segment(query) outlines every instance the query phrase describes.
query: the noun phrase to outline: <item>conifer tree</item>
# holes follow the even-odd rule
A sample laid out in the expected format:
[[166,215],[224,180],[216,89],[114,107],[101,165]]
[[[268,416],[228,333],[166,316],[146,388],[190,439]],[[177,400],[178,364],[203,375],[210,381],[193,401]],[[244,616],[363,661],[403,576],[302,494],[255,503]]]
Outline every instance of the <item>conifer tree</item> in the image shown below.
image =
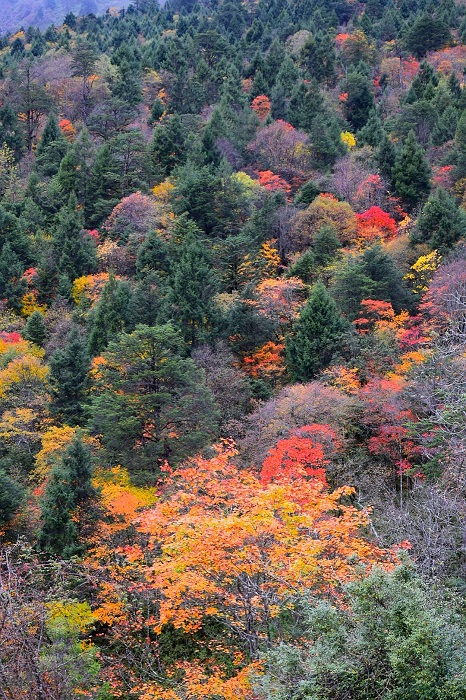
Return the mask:
[[83,419],[83,403],[86,393],[88,372],[90,368],[90,361],[85,343],[81,337],[77,327],[74,327],[68,335],[65,346],[56,350],[50,359],[51,410],[53,414],[59,417],[66,423],[70,425],[80,424]]
[[394,145],[386,133],[387,132],[383,132],[382,137],[375,154],[375,158],[380,170],[381,174],[391,182],[392,179],[393,168],[395,164],[396,154]]
[[92,464],[89,450],[83,443],[79,434],[77,435],[67,449],[60,464],[53,470],[44,495],[41,511],[41,518],[42,524],[38,540],[40,549],[48,554],[53,554],[67,558],[80,553],[82,549],[79,543],[78,528],[75,521],[76,509],[89,502],[97,494],[91,483],[92,471]]
[[67,559],[80,551],[77,544],[78,536],[76,524],[72,521],[71,513],[73,506],[72,496],[66,478],[61,469],[55,468],[52,473],[48,482],[41,509],[41,528],[38,538],[39,548],[48,555],[58,555]]
[[68,142],[61,132],[55,115],[52,113],[49,117],[38,145],[36,153],[35,166],[38,171],[44,175],[51,176],[56,175],[59,169],[60,164],[68,149]]
[[0,299],[7,299],[9,306],[16,311],[21,310],[21,301],[26,291],[26,282],[23,278],[24,267],[17,256],[9,242],[6,242],[1,249],[0,258]]
[[367,123],[370,113],[374,106],[373,96],[371,91],[369,79],[363,74],[353,70],[349,73],[345,83],[345,88],[347,93],[347,97],[344,103],[344,108],[345,116],[355,129],[359,130]]
[[184,141],[180,116],[176,114],[170,117],[166,123],[158,125],[154,131],[151,147],[151,152],[157,180],[161,181],[170,174],[175,166],[181,164],[184,148]]
[[317,283],[314,287],[307,303],[286,342],[286,354],[288,368],[294,380],[300,382],[305,382],[311,380],[322,369],[329,365],[335,353],[341,350],[342,339],[347,325],[339,313],[335,303],[322,283]]
[[431,169],[422,148],[417,142],[413,131],[410,131],[402,149],[396,158],[392,173],[393,181],[396,191],[406,205],[411,208],[418,204],[429,194],[430,188]]
[[26,339],[40,346],[42,346],[47,336],[47,329],[45,323],[43,314],[39,311],[35,310],[28,318],[23,334]]
[[100,299],[93,312],[91,319],[90,328],[89,347],[91,354],[98,354],[106,347],[109,341],[113,339],[124,330],[127,324],[128,314],[128,307],[131,295],[127,284],[118,280],[111,274],[109,280],[104,288]]
[[443,253],[449,249],[462,237],[466,234],[466,213],[459,208],[455,198],[442,188],[438,188],[429,198],[423,208],[416,227],[420,239],[424,242],[429,242],[432,247]]
[[18,118],[10,103],[6,101],[0,108],[0,148],[4,144],[13,151],[16,161],[18,161],[22,153],[24,143],[24,139]]
[[174,266],[170,280],[171,290],[169,297],[172,304],[174,317],[180,325],[184,339],[188,344],[193,345],[205,338],[205,334],[211,331],[215,321],[215,308],[212,299],[219,286],[204,247],[192,232],[188,232],[183,241],[179,263]]
[[21,504],[25,494],[24,489],[2,469],[0,467],[0,527],[12,519]]
[[94,271],[96,263],[96,254],[94,245],[91,239],[83,230],[84,224],[82,214],[78,209],[76,196],[72,193],[67,205],[60,210],[53,240],[54,246],[59,256],[58,263],[58,268],[61,274],[66,275],[71,282],[78,277],[88,274]]

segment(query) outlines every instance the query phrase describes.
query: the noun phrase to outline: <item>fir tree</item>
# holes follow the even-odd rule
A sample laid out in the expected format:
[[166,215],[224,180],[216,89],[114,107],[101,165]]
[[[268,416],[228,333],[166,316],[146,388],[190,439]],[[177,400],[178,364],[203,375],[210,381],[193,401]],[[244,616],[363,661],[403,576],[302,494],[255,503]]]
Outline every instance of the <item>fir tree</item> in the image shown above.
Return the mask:
[[18,118],[10,103],[6,101],[0,108],[0,148],[4,144],[13,151],[16,161],[20,159],[23,149],[24,143],[24,139]]
[[23,332],[23,336],[28,340],[40,346],[42,346],[47,336],[47,329],[45,323],[43,314],[39,311],[35,310],[29,317]]
[[86,394],[88,373],[90,368],[90,360],[86,346],[76,326],[70,332],[67,338],[65,346],[55,351],[50,360],[51,412],[70,426],[82,423],[84,413],[83,404]]
[[401,151],[396,158],[392,173],[393,183],[397,193],[406,205],[411,208],[417,205],[429,194],[430,188],[431,169],[422,148],[417,142],[413,131],[411,131],[408,136]]
[[286,348],[287,366],[294,380],[300,382],[305,382],[314,378],[319,371],[329,365],[334,355],[341,349],[343,335],[347,326],[337,310],[336,305],[322,283],[317,283],[314,287],[307,303],[286,342]]
[[158,125],[154,131],[151,147],[151,151],[157,180],[161,181],[170,174],[175,166],[181,164],[184,148],[184,141],[180,117],[176,114],[169,118],[166,123]]
[[215,308],[212,298],[219,287],[209,259],[203,246],[193,233],[189,232],[184,238],[179,262],[173,268],[170,280],[171,290],[169,297],[172,304],[174,317],[180,325],[185,341],[191,345],[198,343],[201,339],[205,339],[205,335],[211,331],[215,321]]
[[466,234],[466,213],[459,208],[455,198],[442,188],[438,188],[429,198],[423,208],[416,227],[420,241],[429,242],[432,247],[444,253]]
[[9,306],[16,311],[20,311],[21,307],[21,301],[26,291],[27,285],[23,277],[24,267],[8,241],[1,248],[0,259],[0,299],[7,299]]
[[92,465],[89,450],[82,442],[81,437],[77,435],[67,449],[60,464],[53,470],[45,492],[41,510],[41,518],[42,524],[38,540],[40,549],[48,554],[53,554],[61,556],[65,559],[82,552],[82,547],[79,543],[79,535],[76,523],[76,512],[96,496],[96,492],[91,483],[92,471]]
[[60,164],[68,149],[68,142],[62,133],[58,125],[55,115],[51,114],[47,122],[38,145],[36,153],[35,166],[38,171],[44,175],[51,176],[56,175],[59,169]]
[[67,275],[70,281],[94,271],[96,264],[96,256],[95,247],[91,239],[83,230],[83,220],[82,213],[78,210],[76,196],[72,194],[67,205],[60,210],[53,240],[54,246],[59,256],[58,263],[58,269],[61,274]]
[[71,512],[73,508],[73,500],[66,476],[61,469],[57,468],[52,471],[43,499],[41,509],[41,527],[38,538],[39,547],[45,554],[61,556],[65,559],[79,553],[77,528],[71,517]]
[[131,296],[129,288],[126,283],[118,281],[112,273],[109,279],[103,290],[101,297],[92,314],[90,324],[89,348],[92,355],[100,353],[107,345],[110,340],[112,340],[125,329],[128,319],[128,307]]

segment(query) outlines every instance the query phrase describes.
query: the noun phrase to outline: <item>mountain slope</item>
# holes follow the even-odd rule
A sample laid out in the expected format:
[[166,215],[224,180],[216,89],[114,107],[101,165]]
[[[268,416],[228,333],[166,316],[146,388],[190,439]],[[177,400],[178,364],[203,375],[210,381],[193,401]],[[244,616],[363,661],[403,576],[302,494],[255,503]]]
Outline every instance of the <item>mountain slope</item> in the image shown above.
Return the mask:
[[22,27],[25,29],[31,25],[40,27],[42,29],[52,24],[61,25],[67,12],[72,12],[76,15],[82,15],[93,13],[97,15],[105,13],[110,6],[121,8],[125,4],[124,0],[118,0],[110,2],[106,0],[0,0],[0,34],[16,31]]

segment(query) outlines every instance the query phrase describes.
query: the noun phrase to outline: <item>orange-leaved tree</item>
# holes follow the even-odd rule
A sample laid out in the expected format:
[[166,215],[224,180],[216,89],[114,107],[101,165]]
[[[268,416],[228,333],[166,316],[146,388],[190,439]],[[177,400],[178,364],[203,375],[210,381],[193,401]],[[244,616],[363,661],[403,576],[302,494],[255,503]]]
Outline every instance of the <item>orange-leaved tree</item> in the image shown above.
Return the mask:
[[139,558],[146,580],[138,586],[141,592],[149,588],[158,604],[157,612],[148,623],[155,637],[162,640],[172,629],[186,639],[202,639],[202,658],[207,660],[201,668],[195,654],[192,661],[180,660],[177,674],[171,669],[164,680],[145,684],[146,697],[188,698],[250,698],[245,669],[255,662],[262,648],[284,637],[283,615],[293,616],[293,597],[307,589],[321,595],[337,595],[341,584],[361,574],[362,566],[376,563],[392,566],[392,554],[381,550],[363,538],[359,529],[367,524],[367,515],[341,500],[353,491],[347,486],[331,492],[322,479],[308,478],[305,462],[300,469],[297,456],[291,476],[285,471],[272,482],[263,483],[254,471],[237,468],[231,461],[235,452],[230,444],[217,447],[217,454],[209,459],[197,457],[167,476],[160,502],[140,516],[139,527],[148,536],[148,548],[129,547],[121,549],[133,562]]

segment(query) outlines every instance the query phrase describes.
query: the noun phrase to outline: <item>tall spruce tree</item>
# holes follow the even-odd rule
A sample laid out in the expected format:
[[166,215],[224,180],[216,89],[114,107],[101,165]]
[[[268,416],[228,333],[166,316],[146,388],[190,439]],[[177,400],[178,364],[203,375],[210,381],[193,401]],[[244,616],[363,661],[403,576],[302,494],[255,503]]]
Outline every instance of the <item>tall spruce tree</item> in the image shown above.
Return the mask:
[[188,344],[193,345],[206,338],[215,322],[216,310],[212,299],[218,288],[218,283],[205,248],[191,231],[185,237],[182,244],[180,260],[173,268],[170,280],[171,290],[169,297],[173,307],[173,315],[180,327],[184,338]]
[[57,174],[61,162],[67,151],[69,144],[60,129],[55,115],[51,114],[46,124],[37,148],[35,162],[35,168],[42,174],[48,176],[52,176]]
[[301,382],[305,382],[314,378],[319,371],[329,365],[335,353],[341,349],[343,335],[348,328],[347,324],[339,313],[335,303],[322,283],[317,283],[314,287],[310,297],[286,342],[286,348],[287,366],[294,380]]
[[23,332],[23,336],[28,340],[40,346],[42,346],[47,336],[47,329],[45,323],[43,314],[36,309],[29,317]]
[[397,193],[405,204],[410,208],[414,207],[418,204],[429,194],[430,190],[431,169],[426,157],[424,151],[417,141],[413,131],[410,131],[408,136],[400,152],[396,158],[392,173],[393,183]]
[[90,360],[85,342],[81,336],[77,327],[74,327],[68,335],[65,346],[55,351],[50,360],[51,412],[70,426],[82,423],[84,413],[83,404],[86,394],[88,374],[90,367]]
[[428,242],[432,247],[443,253],[449,249],[461,238],[466,235],[466,213],[459,208],[455,198],[442,188],[438,188],[432,194],[424,206],[416,225],[417,237],[423,242]]
[[118,334],[125,330],[128,319],[128,307],[131,297],[131,293],[127,283],[118,280],[111,273],[109,279],[104,288],[100,299],[92,313],[90,321],[90,327],[89,348],[92,355],[100,353],[106,347],[110,340],[115,339]]
[[67,449],[60,464],[53,470],[44,495],[41,510],[41,518],[42,524],[38,539],[40,549],[48,554],[57,555],[66,559],[82,552],[82,547],[79,542],[79,532],[76,522],[77,509],[81,508],[97,495],[91,483],[92,471],[92,464],[89,450],[83,443],[79,433],[73,440]]

